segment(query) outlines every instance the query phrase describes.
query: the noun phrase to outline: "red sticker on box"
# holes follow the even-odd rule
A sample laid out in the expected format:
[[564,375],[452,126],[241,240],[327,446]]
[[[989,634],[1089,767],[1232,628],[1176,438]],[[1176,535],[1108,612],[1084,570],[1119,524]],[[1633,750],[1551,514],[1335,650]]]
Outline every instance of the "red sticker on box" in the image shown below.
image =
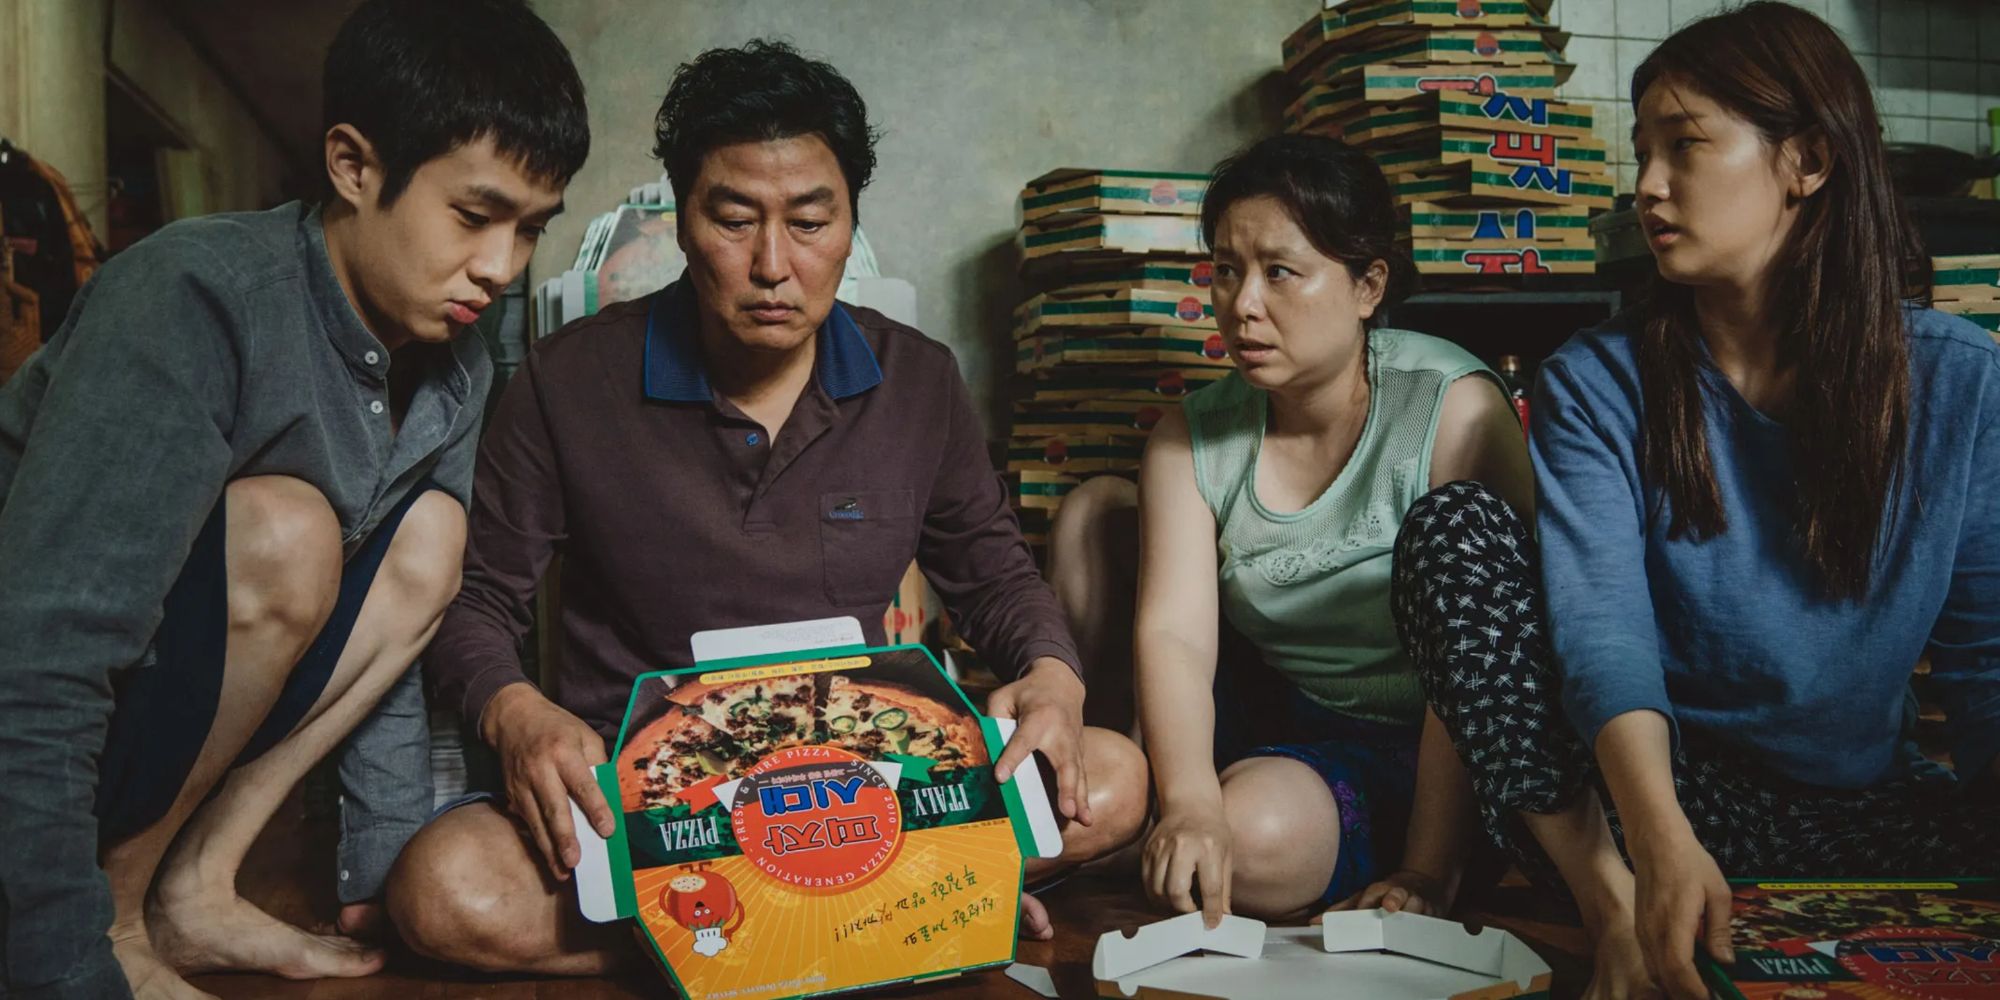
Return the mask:
[[1044,462],[1053,465],[1060,465],[1067,461],[1067,447],[1065,442],[1060,439],[1051,439],[1045,443]]
[[1177,188],[1174,184],[1168,181],[1163,180],[1155,183],[1150,190],[1150,200],[1154,205],[1167,206],[1172,205],[1180,200]]
[[852,753],[834,747],[814,745],[785,748],[763,758],[746,773],[735,789],[731,810],[732,832],[746,859],[763,873],[789,887],[808,891],[845,892],[879,877],[900,850],[904,837],[900,804],[892,787],[876,768]]
[[1221,336],[1217,334],[1207,338],[1203,350],[1204,355],[1212,359],[1220,359],[1227,355],[1226,346]]
[[1204,315],[1204,307],[1200,299],[1192,296],[1182,297],[1176,308],[1176,316],[1185,322],[1192,322],[1200,320]]
[[1191,273],[1190,282],[1199,287],[1208,287],[1213,284],[1214,272],[1214,266],[1212,262],[1204,261],[1195,264]]
[[1483,16],[1484,11],[1480,0],[1459,0],[1458,7],[1458,16],[1463,19],[1477,19]]

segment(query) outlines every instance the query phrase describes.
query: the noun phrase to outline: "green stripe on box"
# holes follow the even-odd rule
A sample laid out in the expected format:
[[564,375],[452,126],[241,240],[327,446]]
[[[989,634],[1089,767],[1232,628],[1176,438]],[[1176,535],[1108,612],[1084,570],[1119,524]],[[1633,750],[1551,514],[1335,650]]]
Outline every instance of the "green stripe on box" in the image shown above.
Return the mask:
[[[1524,241],[1527,247],[1535,249],[1543,260],[1555,262],[1588,262],[1594,260],[1594,249],[1559,249],[1535,247],[1531,242]],[[1417,262],[1452,262],[1461,260],[1464,253],[1471,252],[1483,252],[1478,250],[1452,249],[1417,249],[1412,252],[1412,259]]]
[[[1577,180],[1573,176],[1571,194],[1581,196],[1612,197],[1611,185],[1595,184]],[[1515,187],[1511,177],[1505,174],[1490,173],[1481,171],[1471,171],[1471,178],[1474,183],[1500,187]],[[1546,187],[1531,189],[1547,191]],[[1523,191],[1528,189],[1516,188]]]
[[[1114,200],[1151,201],[1151,190],[1147,188],[1091,185],[1027,197],[1023,201],[1024,207],[1032,209],[1098,197]],[[1178,191],[1175,202],[1200,203],[1202,192],[1197,190],[1184,198]]]
[[1075,489],[1075,484],[1063,483],[1025,483],[1018,484],[1017,495],[1030,496],[1062,496]]
[[1404,124],[1434,122],[1436,116],[1428,110],[1378,115],[1361,119],[1347,126],[1345,130],[1349,132],[1358,132]]
[[[1411,213],[1410,220],[1411,226],[1474,227],[1479,224],[1479,214],[1475,212],[1461,213]],[[1537,229],[1550,228],[1568,228],[1583,229],[1588,227],[1588,218],[1557,215],[1544,216],[1538,213],[1534,216]],[[1491,210],[1511,212],[1516,209],[1506,208]]]
[[[1441,142],[1441,151],[1448,152],[1481,155],[1487,154],[1490,149],[1490,140],[1448,139]],[[1605,161],[1605,151],[1564,145],[1558,141],[1557,156],[1559,161],[1568,160],[1601,163]]]
[[1205,341],[1179,338],[1155,338],[1131,337],[1133,338],[1064,340],[1063,347],[1065,351],[1108,350],[1167,350],[1199,354],[1205,346]]
[[1091,237],[1101,237],[1106,235],[1106,227],[1100,225],[1069,228],[1024,235],[1024,245],[1030,248],[1076,241]]
[[1509,76],[1491,72],[1486,67],[1466,67],[1464,74],[1445,74],[1435,73],[1398,76],[1381,76],[1370,79],[1367,85],[1388,88],[1417,88],[1425,81],[1462,76],[1493,76],[1496,86],[1503,92],[1529,87],[1552,88],[1557,84],[1554,76]]
[[1100,274],[1080,276],[1076,279],[1076,284],[1085,285],[1113,282],[1133,282],[1155,280],[1167,280],[1192,285],[1193,268],[1187,267],[1148,266],[1140,268],[1104,272]]
[[1308,111],[1335,104],[1360,100],[1365,97],[1366,87],[1358,84],[1341,87],[1318,96],[1307,102],[1303,109]]
[[[1179,303],[1142,300],[1104,302],[1045,302],[1040,307],[1041,315],[1087,315],[1111,312],[1127,312],[1178,316]],[[1203,304],[1203,316],[1213,316],[1211,305]]]
[[2000,284],[2000,269],[1966,269],[1962,270],[1940,271],[1934,273],[1934,286],[1988,285]]

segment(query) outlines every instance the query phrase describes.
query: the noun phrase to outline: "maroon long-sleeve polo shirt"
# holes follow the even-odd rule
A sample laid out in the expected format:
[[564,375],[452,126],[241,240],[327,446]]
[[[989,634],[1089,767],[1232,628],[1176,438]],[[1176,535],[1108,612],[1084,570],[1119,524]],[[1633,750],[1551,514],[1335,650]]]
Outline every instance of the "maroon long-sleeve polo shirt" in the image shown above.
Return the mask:
[[531,617],[536,586],[553,553],[561,552],[562,658],[548,694],[608,738],[614,738],[637,674],[692,665],[690,635],[702,630],[849,615],[859,618],[871,642],[882,642],[882,616],[913,556],[964,634],[998,669],[1018,672],[1045,654],[1077,666],[1076,647],[1052,594],[1041,580],[991,465],[965,383],[948,348],[871,310],[837,305],[817,333],[815,373],[775,440],[710,387],[696,325],[694,291],[684,279],[642,300],[614,305],[539,342],[507,387],[481,444],[475,474],[463,584],[425,658],[434,694],[475,726],[489,698],[506,684],[525,681],[518,649]]

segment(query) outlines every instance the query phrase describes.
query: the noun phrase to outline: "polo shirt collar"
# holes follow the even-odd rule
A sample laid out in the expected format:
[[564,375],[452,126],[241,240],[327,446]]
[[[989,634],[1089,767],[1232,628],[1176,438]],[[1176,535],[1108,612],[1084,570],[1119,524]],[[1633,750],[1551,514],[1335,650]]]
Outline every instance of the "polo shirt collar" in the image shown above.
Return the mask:
[[347,363],[378,380],[386,380],[390,366],[389,353],[381,342],[366,326],[336,276],[326,240],[321,209],[316,206],[303,212],[300,222],[301,251],[306,265],[306,289],[313,301],[315,310],[328,337]]
[[[651,400],[671,402],[712,402],[713,394],[699,340],[695,295],[686,275],[656,294],[649,307],[644,352],[644,394]],[[817,333],[815,376],[822,390],[833,400],[842,400],[874,388],[883,378],[877,359],[858,326],[838,301]]]

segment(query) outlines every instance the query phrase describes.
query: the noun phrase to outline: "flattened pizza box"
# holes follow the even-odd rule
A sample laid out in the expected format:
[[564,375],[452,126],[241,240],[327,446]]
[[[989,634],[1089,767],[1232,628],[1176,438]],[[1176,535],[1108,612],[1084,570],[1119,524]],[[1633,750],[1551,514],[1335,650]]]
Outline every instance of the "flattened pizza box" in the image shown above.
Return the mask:
[[1032,221],[1063,212],[1152,215],[1198,215],[1209,178],[1207,174],[1079,168],[1060,168],[1031,180],[1021,193],[1019,208],[1021,221]]
[[1475,933],[1455,922],[1405,913],[1366,910],[1325,914],[1321,926],[1268,928],[1259,921],[1226,915],[1216,929],[1205,928],[1198,912],[1144,926],[1130,937],[1111,930],[1099,940],[1091,965],[1099,997],[1129,1000],[1497,1000],[1548,997],[1552,979],[1549,966],[1517,937],[1493,927]]
[[1450,30],[1399,29],[1391,27],[1370,29],[1325,50],[1317,60],[1309,60],[1295,75],[1303,82],[1331,82],[1359,67],[1384,64],[1411,66],[1450,65],[1471,68],[1513,66],[1559,66],[1567,62],[1563,54],[1570,36],[1552,29]]
[[1205,331],[1217,329],[1207,291],[1195,288],[1172,291],[1138,289],[1079,290],[1071,288],[1033,296],[1015,309],[1016,336],[1024,336],[1047,327],[1163,327]]
[[1144,438],[1125,435],[1105,436],[1078,434],[1061,434],[1035,438],[1013,437],[1008,444],[1006,472],[1040,471],[1065,473],[1072,475],[1117,471],[1137,471],[1144,449]]
[[1064,295],[1111,291],[1151,291],[1205,295],[1213,283],[1214,270],[1212,261],[1166,258],[1157,260],[1144,260],[1078,273],[1051,290],[1051,294]]
[[1281,48],[1285,72],[1296,73],[1311,65],[1325,51],[1369,29],[1378,27],[1479,29],[1547,27],[1547,2],[1524,0],[1367,0],[1340,4],[1335,8],[1322,10],[1285,39]]
[[2000,299],[2000,255],[1969,255],[1933,257],[1933,299],[1939,301],[1980,300]]
[[1103,330],[1072,328],[1046,328],[1016,343],[1016,371],[1024,373],[1042,371],[1065,365],[1088,365],[1213,366],[1225,368],[1233,366],[1219,333],[1175,328],[1150,328]]
[[1063,213],[1023,225],[1018,238],[1025,261],[1060,255],[1086,258],[1116,256],[1137,258],[1176,255],[1191,258],[1203,255],[1198,218],[1183,216],[1136,216],[1086,213]]
[[1996,340],[2000,340],[2000,301],[1984,300],[1961,300],[1957,301],[1936,301],[1932,305],[1939,310],[1957,315],[1978,325],[1983,329],[1995,335]]
[[1424,202],[1399,205],[1401,231],[1414,240],[1458,240],[1489,239],[1595,245],[1589,230],[1589,209],[1579,206],[1542,206],[1465,208]]
[[1567,76],[1568,65],[1532,65],[1516,67],[1414,66],[1378,64],[1356,67],[1333,81],[1312,84],[1287,106],[1283,119],[1287,130],[1300,131],[1323,120],[1343,123],[1357,116],[1373,104],[1406,102],[1434,92],[1452,92],[1484,97],[1500,93],[1519,98],[1555,99],[1557,87]]
[[1068,473],[1036,470],[1025,470],[1007,474],[1010,489],[1021,508],[1047,510],[1053,512],[1059,508],[1064,497],[1082,481],[1077,475]]
[[1384,173],[1393,174],[1423,171],[1457,163],[1474,163],[1492,169],[1526,164],[1608,176],[1608,151],[1605,143],[1594,139],[1580,139],[1541,133],[1511,132],[1485,132],[1449,127],[1427,129],[1398,137],[1389,145],[1371,148],[1370,153]]
[[1943,878],[1931,880],[1826,881],[1733,879],[1732,941],[1737,960],[1729,967],[1704,959],[1702,969],[1716,995],[1731,1000],[1789,1000],[1806,996],[1826,1000],[1940,1000],[2000,996],[2000,884],[1985,878]]
[[1187,394],[1227,376],[1232,369],[1217,367],[1195,367],[1159,368],[1147,366],[1131,366],[1126,368],[1058,368],[1038,378],[1029,399],[1036,403],[1071,402],[1096,400],[1158,401],[1163,399],[1177,402]]
[[1502,239],[1459,241],[1430,240],[1411,240],[1406,246],[1419,273],[1430,276],[1486,277],[1507,274],[1591,274],[1595,272],[1595,248],[1593,243],[1570,244],[1521,242]]
[[[601,790],[617,804],[618,830],[608,841],[589,837],[577,875],[579,904],[593,921],[635,918],[679,995],[689,999],[779,1000],[931,978],[1010,961],[1025,859],[1061,849],[1037,768],[1028,767],[1004,784],[994,781],[993,766],[1012,724],[982,717],[922,646],[868,647],[852,618],[697,635],[695,668],[642,675],[636,682],[615,755],[595,770]],[[796,649],[793,636],[824,636],[830,623],[845,644]],[[707,648],[755,648],[756,652],[703,660]]]
[[1142,435],[1148,434],[1169,409],[1178,406],[1178,400],[1157,399],[1144,401],[1120,400],[1091,400],[1070,404],[1020,401],[1014,405],[1011,426],[1013,434],[1023,436],[1069,433],[1101,433],[1110,434],[1136,432]]
[[1372,144],[1444,129],[1465,132],[1534,137],[1551,136],[1566,141],[1593,141],[1593,113],[1587,105],[1499,93],[1487,96],[1454,91],[1422,95],[1391,104],[1370,105],[1365,112],[1343,125],[1340,137],[1353,144]]
[[1400,204],[1429,202],[1464,205],[1518,204],[1525,203],[1608,209],[1612,205],[1613,190],[1608,178],[1600,173],[1585,173],[1524,163],[1460,163],[1429,171],[1394,175],[1389,178],[1396,201]]

